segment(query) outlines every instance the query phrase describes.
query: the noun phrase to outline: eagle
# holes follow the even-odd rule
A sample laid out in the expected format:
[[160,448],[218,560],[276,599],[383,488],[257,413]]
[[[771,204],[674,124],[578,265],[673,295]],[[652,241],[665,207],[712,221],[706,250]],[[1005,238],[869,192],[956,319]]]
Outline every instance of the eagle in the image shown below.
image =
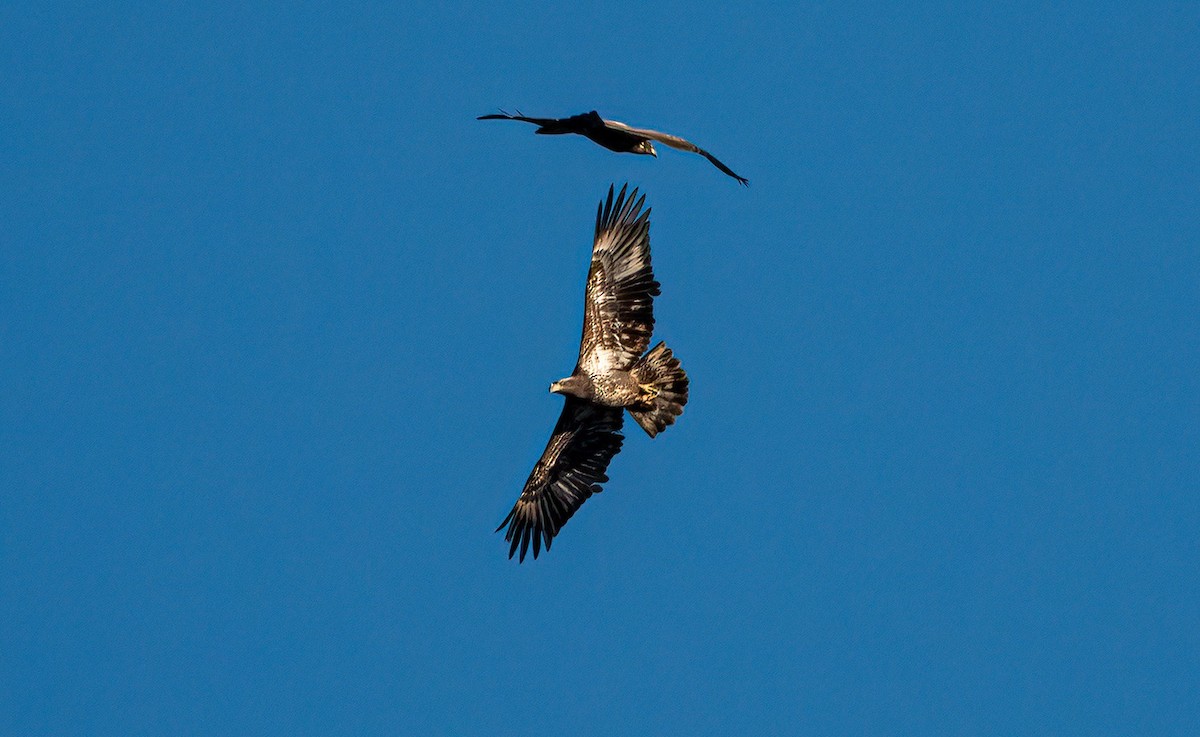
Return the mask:
[[649,246],[649,209],[641,210],[645,199],[636,188],[626,197],[627,184],[614,199],[613,186],[598,207],[590,267],[586,284],[583,329],[577,363],[571,375],[551,384],[548,391],[566,396],[564,407],[541,458],[536,463],[516,503],[496,531],[506,529],[510,560],[519,549],[519,562],[523,562],[531,543],[535,560],[543,546],[549,551],[553,539],[581,505],[607,481],[606,468],[622,446],[623,413],[627,410],[642,429],[652,438],[676,421],[688,399],[688,377],[670,349],[662,341],[647,352],[654,325],[653,298],[660,294],[660,285],[653,277]]
[[652,141],[657,141],[673,148],[702,155],[720,170],[746,187],[750,182],[737,174],[708,152],[680,137],[648,129],[635,128],[619,121],[604,119],[595,111],[559,119],[526,117],[520,114],[512,115],[501,110],[500,114],[480,115],[476,120],[515,120],[539,125],[536,134],[579,134],[608,149],[617,152],[649,155],[657,157]]

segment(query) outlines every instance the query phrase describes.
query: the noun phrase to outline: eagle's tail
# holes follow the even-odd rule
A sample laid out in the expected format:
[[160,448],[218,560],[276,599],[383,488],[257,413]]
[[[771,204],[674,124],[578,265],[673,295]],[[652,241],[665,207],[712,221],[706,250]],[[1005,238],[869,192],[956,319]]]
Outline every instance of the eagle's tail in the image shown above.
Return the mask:
[[631,372],[638,383],[646,387],[650,396],[645,403],[628,407],[629,412],[650,437],[654,437],[668,426],[674,423],[676,417],[682,413],[688,399],[688,378],[679,361],[665,344],[661,342],[634,363]]

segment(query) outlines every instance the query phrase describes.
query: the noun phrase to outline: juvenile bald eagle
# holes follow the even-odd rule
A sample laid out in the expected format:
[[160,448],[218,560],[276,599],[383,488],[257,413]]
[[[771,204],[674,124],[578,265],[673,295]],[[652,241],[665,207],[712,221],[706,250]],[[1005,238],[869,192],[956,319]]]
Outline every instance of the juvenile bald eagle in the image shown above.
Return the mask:
[[565,405],[545,450],[532,471],[517,502],[496,531],[506,528],[510,560],[519,548],[522,563],[532,540],[534,559],[543,544],[548,551],[553,538],[588,497],[601,491],[608,465],[621,448],[623,413],[626,409],[651,438],[673,423],[688,400],[688,378],[670,349],[661,342],[644,355],[654,327],[652,303],[660,288],[652,273],[649,245],[649,209],[641,211],[644,200],[635,189],[627,198],[625,186],[615,200],[612,187],[598,209],[591,263],[586,285],[583,329],[578,360],[572,375],[550,384],[550,392],[566,395]]
[[527,122],[540,126],[534,133],[543,134],[579,134],[612,151],[658,156],[651,141],[657,141],[673,148],[702,155],[723,172],[748,187],[748,180],[738,175],[709,153],[683,138],[652,130],[635,128],[618,121],[604,119],[595,111],[560,119],[538,118],[525,117],[520,114],[512,115],[502,111],[498,114],[478,116],[477,120],[501,119]]

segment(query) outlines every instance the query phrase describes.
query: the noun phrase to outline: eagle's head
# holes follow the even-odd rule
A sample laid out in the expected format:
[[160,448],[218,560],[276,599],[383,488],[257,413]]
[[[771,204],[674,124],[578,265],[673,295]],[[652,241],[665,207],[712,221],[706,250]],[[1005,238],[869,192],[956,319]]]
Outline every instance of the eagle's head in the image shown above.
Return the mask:
[[633,149],[633,153],[650,155],[656,157],[657,155],[652,143],[650,140],[641,140]]
[[589,398],[590,395],[588,383],[584,377],[573,375],[554,382],[550,385],[549,390],[552,393],[573,396],[581,398]]

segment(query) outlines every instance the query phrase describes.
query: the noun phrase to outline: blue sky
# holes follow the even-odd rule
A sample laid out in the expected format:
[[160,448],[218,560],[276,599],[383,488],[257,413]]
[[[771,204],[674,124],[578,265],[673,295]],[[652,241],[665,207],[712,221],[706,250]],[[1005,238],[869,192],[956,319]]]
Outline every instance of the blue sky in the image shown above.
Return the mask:
[[[1192,4],[964,7],[958,5],[557,3],[483,9],[468,3],[295,4],[9,5],[0,15],[0,723],[6,735],[462,734],[1191,735],[1200,721],[1199,461],[1200,13]],[[633,427],[604,492],[586,504],[546,556],[517,567],[494,529],[514,501],[562,406],[545,388],[574,364],[595,205],[610,184],[628,181],[647,192],[659,298],[657,335],[675,348],[693,382],[682,420],[652,442]],[[522,124],[473,120],[502,106],[551,117],[589,111],[691,137],[753,182],[745,190],[694,155],[618,156],[578,138],[537,138]]]

